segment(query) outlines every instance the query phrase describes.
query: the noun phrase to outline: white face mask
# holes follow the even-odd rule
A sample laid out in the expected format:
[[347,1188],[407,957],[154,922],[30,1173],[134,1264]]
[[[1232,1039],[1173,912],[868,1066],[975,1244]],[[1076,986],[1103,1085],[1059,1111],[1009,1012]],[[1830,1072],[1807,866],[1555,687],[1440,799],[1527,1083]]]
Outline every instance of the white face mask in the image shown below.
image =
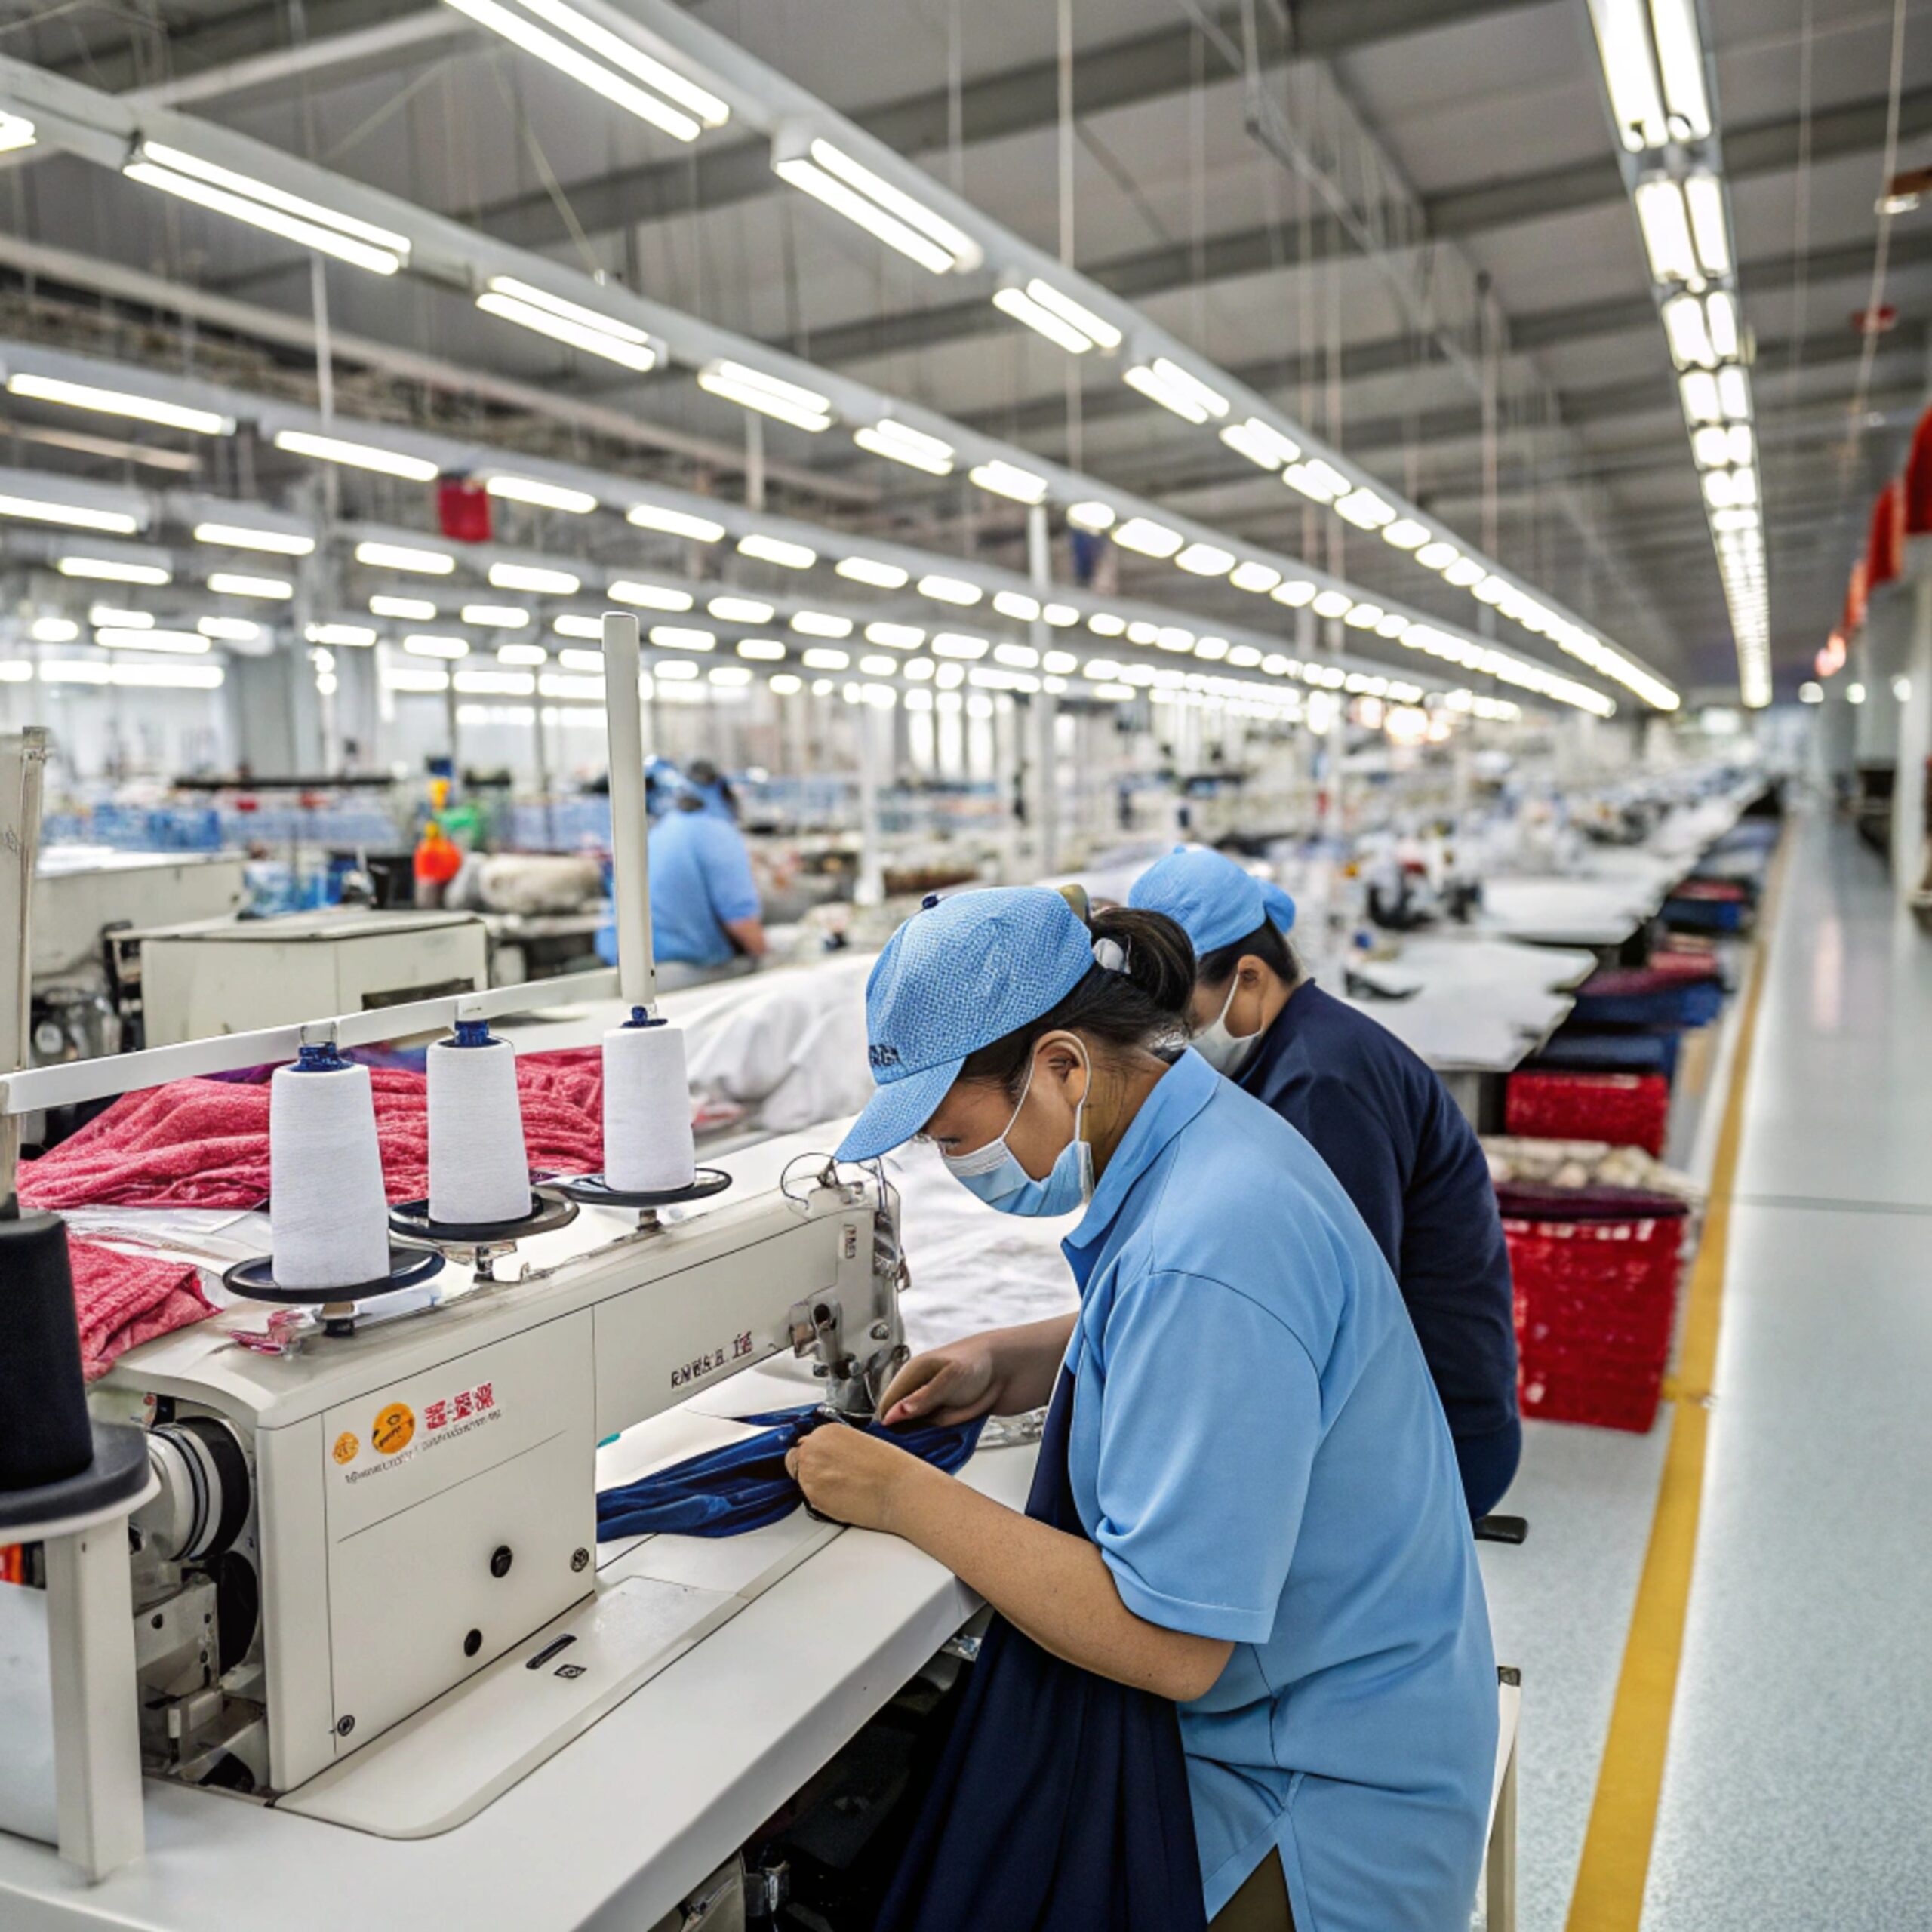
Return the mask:
[[1237,971],[1220,1012],[1212,1023],[1194,1035],[1190,1044],[1220,1074],[1231,1079],[1237,1078],[1257,1049],[1262,1037],[1261,1031],[1240,1037],[1230,1033],[1226,1022],[1240,982]]
[[946,1168],[977,1197],[1001,1212],[1029,1217],[1051,1217],[1073,1212],[1091,1200],[1095,1185],[1092,1147],[1080,1136],[1086,1093],[1076,1106],[1072,1140],[1060,1152],[1047,1176],[1038,1180],[1029,1175],[1006,1143],[1029,1092],[1037,1060],[1029,1068],[1019,1102],[999,1138],[966,1155],[941,1154]]

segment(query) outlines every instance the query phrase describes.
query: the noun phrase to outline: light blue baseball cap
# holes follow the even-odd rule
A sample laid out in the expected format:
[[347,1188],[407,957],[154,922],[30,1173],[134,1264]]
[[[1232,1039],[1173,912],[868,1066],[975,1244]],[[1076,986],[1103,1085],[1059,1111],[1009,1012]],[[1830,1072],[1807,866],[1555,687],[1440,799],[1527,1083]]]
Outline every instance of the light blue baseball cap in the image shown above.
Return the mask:
[[1064,897],[1044,888],[981,888],[928,901],[893,934],[869,977],[866,999],[869,1051],[876,1091],[836,1151],[840,1160],[872,1160],[909,1140],[930,1121],[972,1053],[1048,1013],[1075,987],[1095,964],[1092,936]]
[[1294,899],[1280,887],[1256,878],[1220,853],[1203,847],[1183,846],[1151,866],[1133,884],[1128,899],[1130,907],[1162,913],[1183,927],[1198,959],[1254,934],[1266,923],[1273,923],[1284,935],[1294,928],[1297,911]]

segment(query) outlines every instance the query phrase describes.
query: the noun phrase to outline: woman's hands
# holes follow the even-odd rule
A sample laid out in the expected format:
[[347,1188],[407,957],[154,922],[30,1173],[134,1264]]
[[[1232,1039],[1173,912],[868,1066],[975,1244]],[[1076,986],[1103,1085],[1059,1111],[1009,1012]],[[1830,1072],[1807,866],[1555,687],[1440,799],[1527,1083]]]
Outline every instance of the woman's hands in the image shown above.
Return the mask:
[[915,1421],[930,1426],[951,1426],[992,1414],[1013,1414],[1041,1406],[1048,1401],[1071,1334],[1075,1317],[1069,1314],[1032,1324],[986,1332],[920,1355],[906,1364],[888,1386],[881,1402],[881,1420],[888,1426]]
[[827,1423],[803,1438],[786,1457],[787,1470],[799,1484],[808,1504],[822,1515],[851,1527],[895,1531],[897,1506],[907,1487],[924,1478],[947,1478],[904,1450],[857,1428]]

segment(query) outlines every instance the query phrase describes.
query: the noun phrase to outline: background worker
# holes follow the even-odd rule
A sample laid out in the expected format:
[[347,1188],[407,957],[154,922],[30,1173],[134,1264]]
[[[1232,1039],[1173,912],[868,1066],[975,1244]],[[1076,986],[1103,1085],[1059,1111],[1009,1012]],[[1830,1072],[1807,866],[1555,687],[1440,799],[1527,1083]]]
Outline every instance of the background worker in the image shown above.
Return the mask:
[[1185,931],[1195,952],[1195,980],[1185,1010],[1196,1051],[1297,1129],[1317,1149],[1349,1196],[1395,1272],[1449,1423],[1471,1516],[1478,1519],[1496,1508],[1513,1477],[1521,1451],[1510,1262],[1487,1163],[1477,1137],[1435,1073],[1388,1030],[1306,977],[1287,936],[1295,918],[1293,900],[1217,852],[1185,847],[1156,863],[1131,888],[1130,905],[1164,914]]

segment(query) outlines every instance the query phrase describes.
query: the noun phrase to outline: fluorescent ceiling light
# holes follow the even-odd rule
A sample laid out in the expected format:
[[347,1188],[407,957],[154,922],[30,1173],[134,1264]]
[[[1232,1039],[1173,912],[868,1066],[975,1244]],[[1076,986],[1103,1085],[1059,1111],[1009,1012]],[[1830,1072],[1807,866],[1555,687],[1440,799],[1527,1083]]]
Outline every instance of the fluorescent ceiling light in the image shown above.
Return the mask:
[[952,473],[956,453],[953,446],[934,436],[912,429],[891,418],[883,418],[874,425],[863,426],[853,432],[854,443],[871,453],[932,475],[943,476]]
[[42,617],[33,620],[29,627],[29,634],[34,641],[45,643],[64,643],[73,641],[79,635],[80,626],[73,620],[61,617]]
[[454,661],[468,656],[469,646],[466,641],[460,638],[443,635],[414,634],[405,638],[403,649],[411,654]]
[[226,435],[234,432],[234,419],[208,411],[156,400],[137,395],[18,371],[8,377],[8,392],[31,399],[111,414],[202,435]]
[[411,245],[408,238],[169,146],[143,140],[123,170],[127,177],[375,273],[393,275],[408,258]]
[[1190,651],[1195,641],[1195,634],[1183,627],[1174,625],[1158,627],[1155,641],[1159,648],[1173,652]]
[[373,568],[392,569],[423,574],[448,575],[455,569],[454,556],[441,552],[417,549],[381,542],[369,541],[358,543],[354,554],[356,562]]
[[[1694,430],[1692,438],[1694,459],[1700,469],[1728,466],[1732,461],[1728,430],[1723,425],[1706,425]],[[1747,439],[1749,433],[1747,428],[1745,432]]]
[[535,595],[574,595],[580,588],[581,580],[577,574],[557,568],[499,561],[491,565],[486,576],[491,587]]
[[787,647],[780,640],[762,638],[749,638],[740,640],[736,648],[738,656],[755,661],[782,662],[787,657]]
[[438,607],[433,601],[386,595],[374,595],[369,599],[369,608],[373,614],[389,618],[411,621],[424,621],[434,619],[438,614]]
[[1720,422],[1723,414],[1719,400],[1717,379],[1706,371],[1693,370],[1680,377],[1680,394],[1684,414],[1692,425]]
[[549,652],[544,646],[532,643],[511,643],[499,645],[497,652],[497,662],[505,666],[536,666],[548,663]]
[[158,622],[152,614],[140,611],[125,609],[97,603],[89,607],[88,623],[95,628],[132,629],[153,628]]
[[910,579],[910,572],[901,567],[860,555],[851,555],[839,561],[835,567],[838,575],[884,589],[901,589]]
[[1029,621],[1039,618],[1042,608],[1038,600],[1026,593],[1002,590],[995,595],[992,608],[1001,614],[1021,621]]
[[727,359],[706,365],[696,377],[700,388],[744,408],[775,417],[801,429],[816,433],[829,427],[832,419],[829,399],[819,393]]
[[996,662],[1012,668],[1029,669],[1038,669],[1040,654],[1031,647],[1012,642],[1000,642],[995,645],[992,654]]
[[171,582],[171,571],[164,566],[70,554],[57,558],[55,568],[62,574],[72,578],[158,586]]
[[1595,26],[1613,114],[1623,145],[1632,153],[1664,145],[1668,134],[1663,101],[1652,62],[1645,0],[1590,0],[1589,9]]
[[1347,626],[1360,629],[1372,629],[1381,621],[1385,614],[1383,607],[1368,602],[1353,603],[1343,614],[1344,621]]
[[1449,565],[1443,573],[1446,581],[1460,588],[1469,588],[1481,581],[1488,574],[1486,566],[1475,560],[1465,557]]
[[[338,622],[312,623],[305,627],[305,639],[313,645],[349,648],[368,648],[376,643],[377,633],[373,628]],[[435,615],[433,606],[428,614]]]
[[995,459],[974,466],[969,472],[970,480],[982,488],[1026,505],[1035,506],[1044,501],[1049,488],[1048,479],[1004,460]]
[[1734,361],[1740,353],[1740,338],[1738,311],[1735,297],[1727,290],[1716,290],[1707,297],[1705,306],[1711,346],[1720,362]]
[[1206,661],[1220,661],[1226,659],[1231,648],[1230,641],[1224,638],[1210,635],[1198,638],[1194,648],[1195,655]]
[[926,633],[921,627],[881,620],[866,625],[863,636],[869,642],[901,650],[915,650],[924,640]]
[[1670,352],[1679,370],[1694,366],[1710,368],[1718,361],[1707,328],[1703,305],[1696,296],[1686,294],[1665,302],[1661,312]]
[[293,596],[293,586],[288,580],[231,572],[211,573],[206,581],[209,589],[217,594],[269,599],[285,599]]
[[1160,626],[1151,620],[1142,620],[1130,623],[1126,634],[1130,642],[1145,646],[1154,645],[1159,634]]
[[598,499],[589,493],[565,486],[512,475],[494,475],[485,479],[485,488],[490,495],[528,505],[574,514],[587,514],[598,508]]
[[660,358],[646,331],[512,277],[492,276],[475,302],[478,309],[641,373],[654,368]]
[[108,650],[137,650],[176,654],[205,654],[211,648],[211,639],[200,633],[165,629],[107,627],[96,631],[94,642]]
[[1291,580],[1281,584],[1271,593],[1272,599],[1291,608],[1301,608],[1310,604],[1318,594],[1318,586],[1306,580]]
[[1351,489],[1350,480],[1334,466],[1321,459],[1311,459],[1289,465],[1283,473],[1283,481],[1306,497],[1324,504],[1331,504]]
[[933,573],[921,578],[916,588],[921,596],[964,608],[979,603],[984,594],[982,588],[971,583]]
[[976,269],[983,258],[980,247],[953,223],[826,140],[806,136],[795,129],[781,129],[774,148],[773,172],[934,273]]
[[531,620],[528,610],[518,607],[468,604],[462,607],[460,615],[462,622],[481,628],[515,629],[526,626]]
[[707,679],[712,685],[728,688],[738,688],[747,685],[751,682],[752,674],[747,666],[729,664],[712,666],[707,672]]
[[1717,372],[1717,386],[1720,405],[1724,417],[1730,420],[1747,420],[1752,414],[1748,377],[1742,367],[1730,367]]
[[[448,0],[460,11],[641,119],[681,141],[691,142],[706,128],[724,125],[730,116],[725,101],[562,0],[521,0],[521,11],[496,0]],[[569,35],[576,46],[526,17],[527,14]]]
[[1268,470],[1279,470],[1300,454],[1300,446],[1260,419],[1251,416],[1241,423],[1223,427],[1220,432],[1221,441],[1258,466]]
[[1430,534],[1426,526],[1414,518],[1401,518],[1382,528],[1383,540],[1397,549],[1414,552],[1429,541]]
[[726,534],[724,525],[708,518],[644,503],[632,506],[626,512],[627,521],[635,526],[706,543],[719,541]]
[[648,632],[649,641],[658,648],[708,653],[715,648],[715,637],[713,632],[694,628],[659,625],[653,626]]
[[1397,512],[1368,488],[1357,487],[1334,504],[1337,513],[1352,525],[1365,530],[1378,529],[1395,521]]
[[[603,629],[600,618],[568,613],[554,618],[551,629],[555,635],[579,638],[601,640]],[[559,653],[559,663],[567,669],[601,670],[601,654],[565,650]]]
[[1392,611],[1386,614],[1376,626],[1377,634],[1386,638],[1392,638],[1399,635],[1410,621],[1404,614],[1398,611]]
[[535,694],[536,678],[528,671],[497,670],[460,671],[454,675],[454,687],[458,692],[469,694],[529,696]]
[[1111,532],[1114,543],[1149,556],[1163,560],[1173,557],[1186,540],[1181,534],[1147,518],[1136,516],[1118,525]]
[[1733,257],[1721,184],[1715,175],[1704,174],[1691,176],[1684,184],[1684,190],[1698,263],[1707,275],[1724,276],[1731,273]]
[[808,649],[803,653],[801,661],[806,668],[821,671],[840,671],[848,668],[851,662],[849,654],[843,651],[820,647]]
[[1355,601],[1346,592],[1332,589],[1319,593],[1313,601],[1313,608],[1316,615],[1326,618],[1344,617]]
[[700,667],[686,661],[672,660],[658,662],[653,666],[653,675],[661,681],[676,681],[697,679],[701,675]]
[[728,595],[719,595],[709,598],[706,607],[709,614],[723,621],[756,624],[768,623],[774,614],[773,605],[759,600]]
[[1118,328],[1041,278],[1032,278],[1023,287],[1011,286],[998,290],[992,298],[997,308],[1072,353],[1082,354],[1097,346],[1109,350],[1118,347],[1124,337]]
[[371,470],[408,481],[425,482],[435,480],[439,472],[436,463],[366,444],[303,431],[286,429],[276,432],[272,441],[278,449],[321,460]]
[[1231,571],[1236,560],[1233,553],[1217,546],[1196,541],[1186,545],[1174,558],[1177,567],[1194,574],[1206,577],[1223,577]]
[[204,522],[195,525],[192,533],[195,540],[218,547],[242,549],[291,557],[306,556],[315,549],[315,539],[305,534],[217,522]]
[[801,570],[811,568],[817,561],[817,552],[805,545],[755,531],[740,539],[736,548],[740,554],[789,569]]
[[1065,604],[1050,602],[1045,605],[1041,614],[1047,624],[1058,628],[1067,628],[1078,622],[1081,614],[1077,607]]
[[1088,627],[1094,634],[1104,637],[1118,637],[1124,634],[1128,628],[1127,620],[1116,614],[1103,611],[1094,613],[1088,619]]
[[843,638],[849,636],[854,626],[852,619],[839,615],[808,610],[795,612],[789,620],[791,629],[803,635],[831,638]]
[[1712,123],[1703,69],[1703,56],[1693,0],[1650,0],[1650,13],[1671,132],[1676,138],[1702,140],[1711,134]]
[[879,655],[869,655],[860,657],[858,667],[862,673],[869,677],[881,678],[897,676],[903,667],[900,660]]
[[1675,180],[1661,177],[1642,182],[1635,189],[1634,202],[1653,281],[1666,285],[1681,282],[1700,288],[1702,285],[1697,251],[1694,244],[1682,190]]
[[17,152],[34,146],[37,139],[35,125],[29,118],[10,111],[0,110],[0,154]]
[[1198,425],[1228,415],[1231,406],[1227,398],[1171,358],[1158,356],[1148,364],[1133,365],[1123,373],[1123,380],[1140,392],[1190,423]]
[[137,534],[140,527],[140,521],[134,515],[45,500],[0,495],[0,515],[119,534]]
[[229,642],[246,642],[257,641],[262,634],[262,626],[251,620],[234,617],[208,616],[198,620],[196,630],[209,638]]
[[1097,500],[1078,502],[1070,506],[1066,513],[1067,522],[1076,528],[1094,534],[1109,530],[1117,520],[1117,513],[1110,505]]
[[987,640],[966,634],[942,632],[934,637],[931,648],[935,655],[944,658],[974,661],[985,656],[989,648]]

